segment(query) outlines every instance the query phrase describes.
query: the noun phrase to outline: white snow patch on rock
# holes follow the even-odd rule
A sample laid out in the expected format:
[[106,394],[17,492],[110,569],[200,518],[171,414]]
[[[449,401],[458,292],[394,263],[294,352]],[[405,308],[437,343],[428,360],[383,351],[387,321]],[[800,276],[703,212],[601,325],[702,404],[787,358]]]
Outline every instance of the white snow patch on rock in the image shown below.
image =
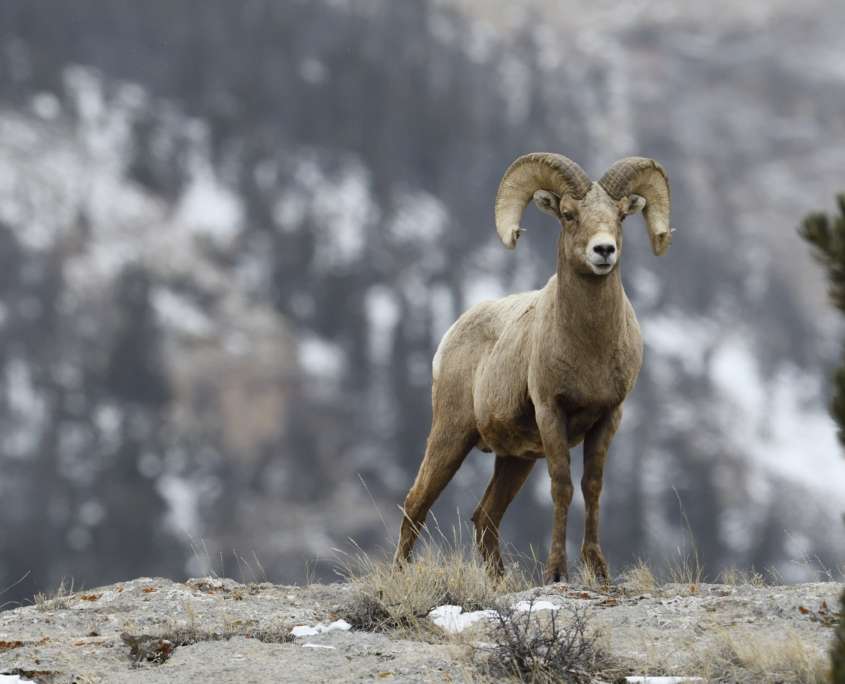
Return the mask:
[[521,601],[514,605],[514,610],[521,612],[532,612],[546,610],[558,611],[561,607],[548,601],[534,601],[533,603],[529,601]]
[[351,629],[351,625],[343,619],[339,619],[327,625],[322,623],[319,623],[313,627],[305,625],[296,626],[292,628],[291,633],[294,637],[311,636],[333,631],[347,631]]
[[319,644],[311,643],[305,643],[301,646],[304,648],[319,649],[324,649],[335,650],[335,646]]
[[444,605],[436,608],[431,611],[428,616],[434,624],[451,633],[459,633],[471,625],[481,620],[491,619],[497,616],[496,611],[492,610],[475,611],[464,613],[462,607],[453,605]]

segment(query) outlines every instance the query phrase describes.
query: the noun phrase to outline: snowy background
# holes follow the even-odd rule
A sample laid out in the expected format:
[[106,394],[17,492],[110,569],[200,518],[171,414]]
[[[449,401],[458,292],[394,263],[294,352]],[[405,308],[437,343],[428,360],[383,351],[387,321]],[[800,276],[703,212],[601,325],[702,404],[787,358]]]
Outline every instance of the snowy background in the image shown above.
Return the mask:
[[[430,361],[439,338],[461,311],[481,299],[540,286],[554,269],[556,230],[530,209],[527,236],[514,254],[499,246],[492,223],[492,198],[506,164],[526,150],[555,150],[571,156],[596,178],[618,157],[637,153],[661,160],[672,180],[675,244],[665,259],[651,257],[640,218],[630,221],[623,273],[646,339],[646,361],[607,466],[601,534],[614,568],[641,557],[659,567],[688,542],[679,498],[709,577],[730,566],[770,570],[789,582],[841,564],[845,467],[827,411],[827,377],[838,356],[839,322],[825,300],[825,283],[795,230],[807,211],[832,208],[835,192],[845,190],[845,5],[837,1],[716,3],[685,9],[676,3],[334,0],[131,2],[5,0],[0,6],[0,585],[0,606],[55,588],[62,576],[88,586],[143,575],[186,576],[209,572],[286,582],[333,577],[335,548],[389,549],[398,527],[400,505],[419,463],[430,420]],[[521,553],[545,553],[551,522],[548,476],[538,467],[504,521],[503,537]],[[473,452],[434,509],[442,528],[464,524],[486,486],[493,460]],[[580,540],[582,507],[576,495],[571,556]]]

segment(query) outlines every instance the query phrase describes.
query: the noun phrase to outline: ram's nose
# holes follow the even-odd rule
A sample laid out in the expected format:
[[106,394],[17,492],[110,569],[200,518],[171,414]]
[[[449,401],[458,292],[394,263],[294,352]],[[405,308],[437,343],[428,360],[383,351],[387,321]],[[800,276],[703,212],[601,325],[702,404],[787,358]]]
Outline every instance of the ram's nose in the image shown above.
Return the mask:
[[600,243],[593,246],[593,251],[600,256],[605,260],[607,260],[616,252],[616,247],[613,243],[609,242]]

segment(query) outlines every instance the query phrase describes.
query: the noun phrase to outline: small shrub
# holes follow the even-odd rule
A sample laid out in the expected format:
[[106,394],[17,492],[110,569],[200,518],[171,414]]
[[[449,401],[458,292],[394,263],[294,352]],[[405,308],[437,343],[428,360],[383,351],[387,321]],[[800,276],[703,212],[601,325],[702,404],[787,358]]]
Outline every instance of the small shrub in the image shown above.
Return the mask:
[[532,600],[528,611],[516,611],[513,607],[498,605],[492,633],[493,645],[478,648],[486,656],[485,670],[494,680],[507,679],[542,684],[555,682],[588,683],[599,679],[612,680],[614,675],[610,660],[599,644],[600,635],[588,632],[588,623],[583,609],[574,608],[565,613],[565,609],[554,611],[534,611]]

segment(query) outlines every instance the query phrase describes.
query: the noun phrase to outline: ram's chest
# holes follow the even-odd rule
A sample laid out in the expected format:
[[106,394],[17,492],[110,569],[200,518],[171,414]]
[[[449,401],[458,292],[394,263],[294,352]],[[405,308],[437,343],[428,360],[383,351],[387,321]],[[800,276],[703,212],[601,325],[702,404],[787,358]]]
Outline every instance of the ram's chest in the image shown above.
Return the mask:
[[621,403],[634,387],[640,368],[641,352],[634,344],[616,346],[611,350],[585,350],[580,353],[569,353],[544,364],[543,374],[537,373],[537,385],[545,396],[556,397],[565,413],[572,413],[580,409],[594,409],[611,408]]
[[559,383],[557,391],[550,393],[556,396],[565,413],[572,413],[580,409],[611,408],[621,403],[634,387],[639,368],[621,366],[604,366],[569,368],[563,369],[558,378]]

